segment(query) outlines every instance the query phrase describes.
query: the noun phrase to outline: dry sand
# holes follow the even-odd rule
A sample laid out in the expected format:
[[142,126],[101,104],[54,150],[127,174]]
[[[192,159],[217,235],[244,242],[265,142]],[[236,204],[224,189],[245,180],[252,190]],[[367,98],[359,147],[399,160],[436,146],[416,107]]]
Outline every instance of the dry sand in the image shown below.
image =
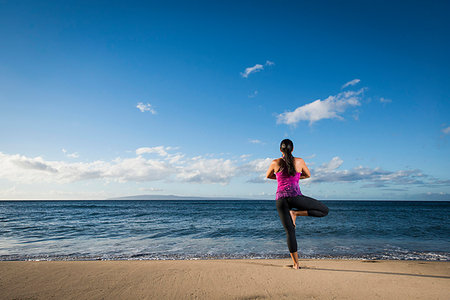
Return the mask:
[[290,260],[196,260],[192,261],[10,261],[0,261],[0,299],[267,299],[436,299],[450,299],[450,262],[410,261],[369,261],[347,260],[302,260],[301,264],[304,268],[300,270],[289,269]]

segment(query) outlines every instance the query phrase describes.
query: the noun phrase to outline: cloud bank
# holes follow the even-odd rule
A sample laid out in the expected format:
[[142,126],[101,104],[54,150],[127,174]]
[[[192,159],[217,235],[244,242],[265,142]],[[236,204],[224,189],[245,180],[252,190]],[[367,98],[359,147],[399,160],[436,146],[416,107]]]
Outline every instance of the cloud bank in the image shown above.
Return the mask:
[[[175,152],[173,147],[159,146],[155,147],[144,147],[136,149],[136,157],[118,158],[111,161],[96,160],[89,162],[56,161],[46,160],[40,156],[34,157],[29,157],[17,154],[10,155],[0,152],[0,178],[11,182],[24,183],[46,183],[65,184],[82,181],[101,180],[105,182],[151,182],[155,181],[192,183],[197,184],[215,184],[228,185],[234,178],[239,177],[250,183],[266,183],[271,181],[265,178],[265,173],[272,160],[271,158],[260,158],[248,160],[249,155],[243,155],[236,159],[214,158],[203,156],[188,157],[183,153]],[[420,169],[415,169],[391,171],[380,168],[372,168],[360,166],[349,169],[342,169],[343,160],[337,156],[329,161],[311,169],[312,177],[302,182],[309,184],[336,183],[361,183],[363,188],[395,188],[404,189],[411,186],[431,188],[450,186],[450,180],[443,180],[424,174]]]
[[[213,183],[228,184],[233,177],[261,171],[262,167],[256,168],[254,162],[247,162],[247,157],[236,160],[221,158],[212,158],[203,156],[189,157],[179,152],[172,152],[177,148],[158,146],[156,147],[142,147],[135,150],[136,156],[127,158],[117,158],[111,161],[71,162],[46,160],[40,156],[36,157],[29,157],[17,154],[10,155],[0,152],[0,178],[15,182],[29,183],[36,182],[42,182],[63,184],[87,180],[100,180],[122,182],[146,182],[162,180],[168,182],[176,181],[207,184]],[[249,164],[250,168],[244,169],[240,168],[243,163]]]
[[343,163],[342,159],[336,156],[332,158],[329,162],[323,164],[318,167],[311,170],[312,175],[310,179],[308,179],[309,183],[324,183],[347,182],[354,183],[358,182],[363,183],[362,187],[367,188],[372,188],[402,186],[436,187],[449,186],[450,184],[450,180],[442,180],[429,175],[424,174],[420,169],[413,169],[393,171],[389,171],[378,167],[376,168],[371,168],[360,166],[350,169],[339,169]]

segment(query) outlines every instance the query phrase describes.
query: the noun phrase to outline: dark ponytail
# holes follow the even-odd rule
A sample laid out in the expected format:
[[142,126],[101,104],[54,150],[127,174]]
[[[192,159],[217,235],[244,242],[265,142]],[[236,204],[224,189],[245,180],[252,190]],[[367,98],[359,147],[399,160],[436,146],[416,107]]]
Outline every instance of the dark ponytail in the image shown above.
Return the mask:
[[284,161],[287,167],[288,174],[291,176],[295,176],[296,172],[294,164],[294,158],[292,155],[293,147],[293,143],[292,141],[288,139],[284,139],[281,143],[280,145],[280,149],[284,155]]

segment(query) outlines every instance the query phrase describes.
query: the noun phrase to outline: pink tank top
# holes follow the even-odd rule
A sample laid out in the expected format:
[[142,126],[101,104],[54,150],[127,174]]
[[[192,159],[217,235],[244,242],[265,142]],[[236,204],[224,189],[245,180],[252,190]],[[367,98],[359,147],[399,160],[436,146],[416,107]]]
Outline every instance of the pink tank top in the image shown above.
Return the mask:
[[290,176],[286,168],[283,168],[283,170],[278,172],[279,173],[275,173],[277,179],[278,185],[276,193],[276,200],[283,197],[294,197],[298,195],[302,195],[299,185],[299,180],[301,175],[302,174],[297,172],[295,176]]

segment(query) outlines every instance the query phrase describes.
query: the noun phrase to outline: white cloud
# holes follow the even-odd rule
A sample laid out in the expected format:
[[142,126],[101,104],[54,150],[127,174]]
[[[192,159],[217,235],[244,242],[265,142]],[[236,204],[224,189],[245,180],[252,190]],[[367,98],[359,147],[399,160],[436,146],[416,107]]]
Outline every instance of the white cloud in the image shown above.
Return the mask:
[[365,91],[365,87],[357,91],[348,91],[342,92],[334,96],[330,96],[324,100],[317,100],[299,107],[292,111],[285,112],[277,116],[277,123],[282,123],[290,125],[294,125],[301,121],[309,121],[310,125],[322,119],[344,119],[340,114],[344,112],[349,107],[360,106],[361,94]]
[[262,159],[256,159],[249,162],[240,166],[239,169],[239,173],[242,174],[246,174],[254,176],[250,178],[246,182],[253,183],[264,183],[268,182],[268,179],[266,179],[266,172],[272,161],[272,158],[266,158]]
[[184,162],[182,159],[186,156],[183,154],[178,153],[176,154],[169,154],[166,159],[169,163],[174,164],[180,164]]
[[271,61],[267,60],[265,64],[264,65],[258,64],[256,64],[252,67],[247,67],[244,72],[241,72],[241,76],[245,78],[248,78],[249,75],[253,73],[258,72],[264,69],[264,66],[273,66],[275,63]]
[[68,153],[68,151],[67,150],[63,148],[62,151],[67,157],[72,158],[78,158],[79,156],[80,155],[76,152],[72,153]]
[[197,156],[188,161],[183,167],[178,170],[176,177],[183,181],[197,183],[213,183],[228,184],[230,181],[236,174],[237,167],[235,162],[228,159],[204,158],[201,156]]
[[380,97],[379,101],[382,103],[390,103],[393,101],[391,99],[387,99],[387,98]]
[[324,164],[320,167],[319,166],[318,171],[330,171],[334,170],[338,168],[342,165],[343,162],[344,161],[337,156],[335,157],[333,157],[329,162]]
[[241,71],[241,76],[245,78],[249,78],[247,77],[252,73],[258,72],[264,69],[263,65],[259,64],[257,64],[252,67],[247,67],[243,73]]
[[41,157],[26,157],[18,154],[12,155],[5,154],[0,152],[0,178],[12,181],[28,183],[35,182],[53,182],[62,184],[72,182],[85,180],[100,179],[112,180],[120,182],[133,181],[150,181],[163,179],[176,171],[170,168],[169,163],[163,160],[146,159],[140,156],[126,159],[117,158],[111,162],[100,161],[82,162],[46,161]]
[[169,150],[169,147],[159,146],[155,147],[143,147],[136,149],[136,153],[137,155],[141,155],[147,153],[155,153],[161,156],[167,156],[168,154],[166,150]]
[[244,154],[239,157],[243,160],[245,160],[251,156],[251,154]]
[[108,167],[107,169],[101,168],[101,172],[98,176],[98,178],[108,178],[120,182],[126,182],[131,181],[142,182],[162,180],[167,178],[176,171],[167,161],[154,159],[146,159],[139,155],[138,157],[121,159],[116,159],[113,164],[105,163]]
[[265,176],[265,173],[270,165],[273,159],[269,158],[266,158],[262,159],[255,159],[245,164],[240,166],[240,172],[249,173],[263,173]]
[[343,89],[349,86],[353,86],[359,83],[360,81],[360,79],[354,79],[344,84],[341,88]]
[[156,111],[150,106],[152,105],[148,103],[144,104],[143,102],[139,102],[136,107],[137,108],[142,112],[144,112],[148,111],[152,113],[152,114],[156,114]]
[[[42,157],[37,157],[33,159],[30,159],[24,156],[18,155],[14,155],[10,161],[11,167],[14,165],[24,170],[34,170],[51,173],[58,173],[58,170],[53,167],[46,162],[44,160]],[[7,171],[7,168],[3,168],[3,172]],[[2,158],[0,155],[0,159]]]
[[249,139],[249,142],[253,144],[260,144],[263,142],[257,139]]
[[183,163],[182,159],[186,156],[185,155],[180,153],[176,153],[172,154],[167,151],[179,149],[176,147],[171,147],[157,146],[155,147],[143,147],[136,149],[136,155],[151,154],[156,154],[160,156],[165,158],[165,160],[171,164]]
[[445,135],[450,134],[450,126],[449,126],[445,128],[444,128],[441,130]]
[[411,185],[427,187],[427,188],[434,187],[450,185],[450,180],[441,180],[425,174],[421,170],[417,169],[390,171],[379,168],[371,168],[360,166],[347,170],[346,169],[342,170],[339,169],[343,163],[343,160],[336,156],[332,158],[329,162],[323,164],[319,167],[312,169],[311,170],[312,175],[308,183],[341,182],[359,182],[364,183],[363,187],[382,187]]

